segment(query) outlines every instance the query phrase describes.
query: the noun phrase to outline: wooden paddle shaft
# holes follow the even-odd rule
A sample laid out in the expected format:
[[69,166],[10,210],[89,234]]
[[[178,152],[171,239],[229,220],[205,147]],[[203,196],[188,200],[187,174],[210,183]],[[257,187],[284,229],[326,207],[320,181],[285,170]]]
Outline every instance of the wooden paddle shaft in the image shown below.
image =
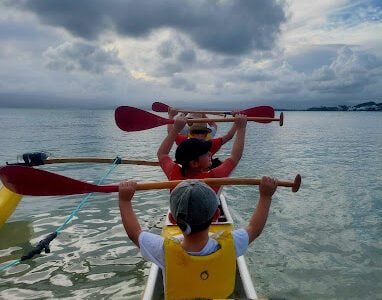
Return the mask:
[[[107,158],[87,157],[79,157],[75,158],[55,158],[44,160],[44,164],[68,163],[113,163],[115,160],[115,158],[111,159],[112,158]],[[159,162],[155,161],[133,160],[121,159],[120,164],[127,164],[140,165],[155,166],[159,166]]]
[[[256,185],[260,185],[261,179],[253,178],[231,178],[225,177],[227,178],[217,178],[199,179],[209,185]],[[154,182],[137,183],[137,190],[165,189],[170,188],[175,188],[178,184],[182,182],[182,180],[174,180],[176,181]],[[291,187],[293,192],[297,192],[301,184],[301,176],[298,174],[293,182],[291,181],[278,180],[278,186]]]
[[228,111],[203,111],[185,110],[180,110],[176,109],[177,112],[184,113],[188,113],[203,114],[220,115],[224,116],[227,115],[232,115],[232,112]]
[[[233,122],[237,119],[232,117],[230,118],[200,118],[190,119],[192,118],[187,119],[188,121],[188,123],[200,123],[219,122]],[[259,117],[247,117],[247,121],[269,121],[267,122],[275,121],[279,121],[281,127],[283,125],[283,121],[284,117],[283,118],[283,113],[280,113],[280,117],[279,118]]]
[[[44,170],[32,168],[25,166],[5,166],[0,168],[0,178],[6,188],[21,195],[44,196],[81,194],[95,192],[107,193],[118,192],[119,188],[119,184],[103,185],[98,185],[85,182]],[[260,185],[260,179],[240,178],[211,178],[202,180],[208,184],[213,185]],[[173,188],[182,181],[171,181],[169,182],[157,182],[137,183],[137,190]],[[301,183],[301,175],[296,175],[294,182],[278,180],[278,186],[292,187],[293,192],[298,191]]]
[[[237,119],[236,118],[230,117],[228,118],[189,118],[187,119],[189,123],[199,123],[218,122],[233,122]],[[257,120],[264,121],[279,121],[279,118],[275,118],[259,117],[247,117],[247,120],[250,121],[259,121]]]

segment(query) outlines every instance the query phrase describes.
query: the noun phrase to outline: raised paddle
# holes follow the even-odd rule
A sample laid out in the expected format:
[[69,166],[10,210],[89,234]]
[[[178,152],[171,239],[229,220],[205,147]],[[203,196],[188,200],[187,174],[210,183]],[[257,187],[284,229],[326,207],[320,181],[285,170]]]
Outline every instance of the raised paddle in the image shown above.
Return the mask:
[[[38,169],[22,166],[5,166],[0,168],[0,178],[4,185],[10,190],[18,194],[34,196],[52,196],[80,194],[95,192],[107,193],[118,192],[119,184],[107,185],[96,185],[81,181],[54,173]],[[211,178],[200,180],[212,186],[229,185],[259,185],[261,179],[249,178]],[[166,189],[173,188],[182,181],[177,179],[176,181],[154,182],[137,183],[137,190]],[[294,181],[278,181],[278,186],[291,187],[293,192],[297,192],[301,183],[301,176],[297,175]]]
[[[115,120],[117,125],[121,130],[129,132],[135,131],[139,131],[153,128],[165,125],[174,123],[174,119],[167,119],[162,117],[140,109],[128,106],[119,106],[115,111]],[[280,118],[258,117],[248,117],[247,120],[262,123],[269,123],[275,121],[279,122],[280,126],[284,125],[283,124],[283,113],[281,113]],[[234,122],[235,118],[198,118],[196,119],[190,119],[190,122],[195,123],[222,122]]]
[[[274,110],[271,106],[257,106],[251,108],[239,111],[236,113],[244,114],[248,116],[249,117],[263,117],[274,118],[275,115]],[[177,109],[175,108],[178,112],[187,113],[193,113],[221,115],[232,115],[232,111],[201,111],[181,109]],[[156,112],[168,112],[169,108],[171,107],[166,104],[161,102],[154,102],[152,105],[152,110]]]

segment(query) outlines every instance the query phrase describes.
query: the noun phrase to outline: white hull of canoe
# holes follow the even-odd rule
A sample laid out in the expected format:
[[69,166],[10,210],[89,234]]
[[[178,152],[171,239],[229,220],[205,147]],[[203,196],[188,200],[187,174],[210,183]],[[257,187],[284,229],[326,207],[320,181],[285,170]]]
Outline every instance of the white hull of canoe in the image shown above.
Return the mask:
[[[258,299],[255,288],[248,269],[244,256],[239,256],[241,257],[237,257],[236,264],[237,262],[236,281],[234,295],[235,298],[248,299]],[[144,300],[163,299],[163,280],[162,273],[158,266],[152,263],[151,266],[148,278],[142,299]],[[228,207],[224,195],[220,194],[221,204],[226,217],[226,221],[220,224],[232,224],[233,222],[232,218],[229,212]],[[167,219],[166,224],[171,226],[169,221]]]

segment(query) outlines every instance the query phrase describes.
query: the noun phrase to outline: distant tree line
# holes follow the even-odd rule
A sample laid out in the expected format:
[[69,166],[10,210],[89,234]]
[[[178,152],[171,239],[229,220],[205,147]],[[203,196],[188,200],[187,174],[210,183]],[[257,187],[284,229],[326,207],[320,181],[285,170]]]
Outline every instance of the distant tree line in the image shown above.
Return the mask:
[[307,111],[382,111],[382,103],[378,103],[371,101],[367,102],[366,102],[353,106],[341,105],[333,107],[327,107],[325,106],[308,108]]

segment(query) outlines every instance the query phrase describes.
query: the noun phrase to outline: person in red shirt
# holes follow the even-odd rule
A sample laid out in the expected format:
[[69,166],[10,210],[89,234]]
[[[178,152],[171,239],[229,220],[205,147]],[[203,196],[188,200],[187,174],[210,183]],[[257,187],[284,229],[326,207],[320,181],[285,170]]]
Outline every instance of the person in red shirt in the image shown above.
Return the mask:
[[[236,137],[232,147],[231,153],[229,158],[225,159],[221,165],[211,170],[210,169],[212,163],[211,158],[211,151],[212,141],[207,141],[202,139],[190,138],[183,141],[176,150],[175,157],[175,162],[170,158],[169,153],[174,143],[177,136],[187,122],[186,118],[181,116],[177,117],[173,127],[161,144],[158,150],[157,154],[160,165],[169,180],[199,179],[206,178],[215,178],[228,177],[234,169],[240,160],[244,149],[245,135],[247,120],[247,116],[238,114],[235,117],[234,125],[236,129]],[[213,187],[216,193],[219,191],[219,187]]]
[[[236,127],[234,123],[230,130],[226,134],[222,136],[217,138],[213,138],[217,130],[217,126],[215,122],[208,122],[208,127],[206,123],[189,123],[186,130],[186,128],[183,128],[176,138],[174,142],[178,145],[188,138],[195,138],[205,140],[211,140],[212,144],[210,151],[212,156],[219,151],[222,146],[226,143],[232,139],[236,131]],[[210,169],[216,168],[218,166],[222,163],[219,158],[212,158],[212,163]],[[169,116],[169,119],[173,119],[176,115],[178,113],[176,109],[170,108],[168,112]],[[206,114],[187,114],[188,118],[207,118]],[[167,126],[168,134],[174,126],[170,124]]]
[[[226,143],[232,139],[236,131],[236,127],[234,122],[229,131],[224,135],[218,138],[213,138],[212,133],[216,133],[217,127],[216,122],[210,122],[208,123],[213,129],[209,128],[206,123],[194,123],[188,127],[188,134],[183,134],[181,133],[176,136],[175,143],[178,145],[188,138],[194,138],[206,140],[212,140],[211,154],[213,155]],[[171,108],[168,110],[169,119],[174,119],[178,112],[175,109]],[[201,115],[192,114],[193,117],[207,118],[205,114],[199,114]],[[167,125],[168,134],[172,130],[173,126],[172,124]]]
[[[212,121],[208,121],[208,126],[209,132],[205,139],[211,139],[215,137],[217,130],[217,126],[216,122]],[[186,116],[187,119],[204,118],[208,118],[205,113],[198,113],[194,112],[192,113],[188,113]],[[181,130],[180,135],[183,135],[187,137],[191,135],[190,134],[189,128],[193,125],[190,119],[190,122]],[[174,119],[178,112],[177,110],[173,108],[169,108],[168,115],[169,113],[169,119]],[[169,127],[168,125],[168,130],[172,128],[171,125]],[[185,113],[181,113],[182,116]]]

